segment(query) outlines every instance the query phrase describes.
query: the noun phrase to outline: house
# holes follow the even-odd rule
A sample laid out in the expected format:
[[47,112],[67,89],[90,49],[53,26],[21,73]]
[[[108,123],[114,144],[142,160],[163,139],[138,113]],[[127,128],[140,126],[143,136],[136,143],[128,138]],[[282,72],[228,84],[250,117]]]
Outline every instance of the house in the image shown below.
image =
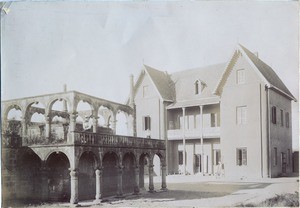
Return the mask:
[[297,101],[270,66],[260,60],[257,54],[253,53],[239,43],[227,63],[220,64],[168,74],[164,72],[145,65],[137,79],[136,83],[132,85],[130,98],[127,103],[135,106],[136,130],[137,136],[156,138],[166,141],[168,174],[186,174],[217,175],[236,178],[248,178],[275,177],[287,175],[292,172],[292,152],[291,101]]

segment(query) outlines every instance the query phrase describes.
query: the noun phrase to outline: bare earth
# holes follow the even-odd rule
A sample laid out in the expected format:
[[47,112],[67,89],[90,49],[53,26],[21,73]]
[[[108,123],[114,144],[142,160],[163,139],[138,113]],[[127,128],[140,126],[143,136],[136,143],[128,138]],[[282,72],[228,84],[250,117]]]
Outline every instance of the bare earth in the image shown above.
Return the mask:
[[[130,194],[121,199],[118,199],[114,197],[107,198],[100,204],[95,204],[91,201],[85,201],[78,203],[82,207],[153,207],[184,207],[182,206],[199,207],[216,206],[221,207],[236,206],[240,204],[254,203],[255,204],[282,193],[294,193],[299,190],[299,186],[298,177],[256,180],[233,180],[217,179],[213,177],[189,176],[167,176],[168,191],[159,191],[160,185],[159,177],[155,178],[155,193],[150,193],[145,190],[141,190],[141,194],[137,196]],[[70,205],[67,203],[56,203],[54,204],[30,205],[27,207],[65,207]],[[148,187],[146,183],[144,187]]]

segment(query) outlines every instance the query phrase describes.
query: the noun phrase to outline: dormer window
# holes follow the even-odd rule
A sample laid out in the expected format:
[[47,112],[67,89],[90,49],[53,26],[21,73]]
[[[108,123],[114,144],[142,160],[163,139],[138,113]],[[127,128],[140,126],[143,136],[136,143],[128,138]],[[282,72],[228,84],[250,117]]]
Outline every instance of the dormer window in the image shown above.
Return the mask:
[[195,83],[195,94],[198,95],[196,94],[201,94],[205,86],[206,86],[205,83],[199,80],[196,80]]

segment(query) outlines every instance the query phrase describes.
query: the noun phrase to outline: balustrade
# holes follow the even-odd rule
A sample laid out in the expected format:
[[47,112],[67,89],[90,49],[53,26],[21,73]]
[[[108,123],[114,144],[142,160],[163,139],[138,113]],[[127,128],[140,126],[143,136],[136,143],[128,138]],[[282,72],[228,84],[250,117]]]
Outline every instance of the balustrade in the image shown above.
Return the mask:
[[161,149],[165,149],[165,145],[163,140],[151,139],[136,137],[126,136],[107,134],[103,134],[87,132],[68,132],[73,139],[69,142],[65,136],[65,138],[61,138],[53,136],[49,138],[44,137],[40,136],[28,136],[23,139],[23,146],[40,145],[46,145],[65,144],[69,144],[93,146],[121,147],[152,148]]

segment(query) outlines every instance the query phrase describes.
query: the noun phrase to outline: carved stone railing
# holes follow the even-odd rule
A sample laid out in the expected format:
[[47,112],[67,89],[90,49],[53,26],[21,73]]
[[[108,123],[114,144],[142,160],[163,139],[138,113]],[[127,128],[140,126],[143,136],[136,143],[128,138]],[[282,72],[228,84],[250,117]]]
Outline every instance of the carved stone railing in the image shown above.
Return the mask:
[[137,137],[125,136],[106,134],[89,133],[83,132],[73,132],[74,136],[74,143],[77,145],[86,145],[114,147],[125,147],[144,148],[165,149],[165,142],[162,140],[153,139],[149,139]]
[[47,138],[43,136],[29,136],[24,138],[23,139],[23,146],[40,145],[50,145],[61,144],[65,144],[67,143],[67,139],[66,138],[52,137]]
[[61,138],[52,138],[54,137],[47,138],[39,136],[32,136],[23,138],[23,146],[40,145],[57,145],[61,144],[89,146],[117,147],[126,147],[158,149],[165,149],[165,143],[163,140],[151,139],[137,137],[125,136],[109,134],[103,134],[87,132],[71,132],[68,136],[68,140]]
[[[220,127],[206,127],[204,128],[203,129],[203,137],[206,138],[219,138],[220,136]],[[201,132],[201,130],[199,129],[186,129],[184,133],[185,133],[185,138],[188,139],[195,139],[200,138]],[[182,139],[183,135],[183,130],[181,129],[176,129],[172,130],[168,130],[167,135],[168,133],[168,139],[171,140]]]

